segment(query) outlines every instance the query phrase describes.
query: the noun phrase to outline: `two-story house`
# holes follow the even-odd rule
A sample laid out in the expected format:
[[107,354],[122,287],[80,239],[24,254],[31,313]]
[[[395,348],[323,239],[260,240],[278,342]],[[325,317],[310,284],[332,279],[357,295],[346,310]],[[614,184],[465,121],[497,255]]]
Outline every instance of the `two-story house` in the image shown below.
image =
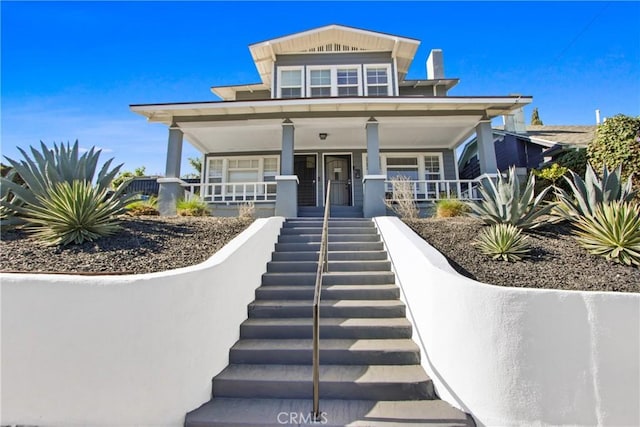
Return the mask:
[[[332,180],[330,204],[347,212],[371,217],[385,214],[384,198],[389,196],[391,179],[397,175],[412,179],[416,201],[431,201],[444,195],[463,197],[470,195],[472,182],[459,180],[455,149],[475,133],[477,137],[480,169],[484,173],[496,173],[491,121],[495,116],[508,115],[532,101],[530,96],[448,96],[449,91],[459,80],[445,77],[442,50],[432,50],[426,61],[426,78],[412,81],[406,77],[420,43],[415,39],[338,25],[330,25],[253,44],[249,47],[261,82],[210,88],[222,101],[132,105],[132,111],[144,115],[150,122],[162,122],[169,127],[166,176],[160,180],[160,207],[163,214],[175,213],[175,202],[186,190],[195,191],[212,207],[213,215],[234,214],[239,203],[255,202],[258,214],[294,217],[303,212],[319,212],[324,204],[327,181]],[[179,180],[183,138],[204,154],[202,184],[188,187]]]

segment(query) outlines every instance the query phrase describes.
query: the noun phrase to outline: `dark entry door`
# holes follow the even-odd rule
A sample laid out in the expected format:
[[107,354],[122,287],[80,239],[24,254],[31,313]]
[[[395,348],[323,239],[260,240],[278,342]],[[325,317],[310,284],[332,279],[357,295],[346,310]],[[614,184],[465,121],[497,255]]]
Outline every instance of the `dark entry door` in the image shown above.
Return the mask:
[[351,206],[351,159],[347,154],[342,156],[325,156],[325,189],[327,180],[332,180],[331,189],[330,204],[334,206]]
[[316,176],[317,172],[316,161],[316,154],[311,155],[295,155],[294,160],[294,172],[297,176],[299,181],[297,194],[298,206],[316,206]]

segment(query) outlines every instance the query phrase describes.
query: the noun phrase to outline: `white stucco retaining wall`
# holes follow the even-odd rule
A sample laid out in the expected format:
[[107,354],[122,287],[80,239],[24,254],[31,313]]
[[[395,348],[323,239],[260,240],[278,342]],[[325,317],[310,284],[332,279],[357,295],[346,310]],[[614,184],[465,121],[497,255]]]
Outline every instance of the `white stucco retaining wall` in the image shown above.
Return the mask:
[[438,394],[444,399],[473,415],[478,425],[497,426],[531,425],[640,426],[640,295],[627,293],[563,291],[501,287],[480,283],[461,276],[452,269],[444,257],[396,218],[380,217],[375,219],[394,264],[414,328],[414,338],[421,347],[423,365],[434,381]]
[[59,426],[104,426],[109,425],[182,426],[186,412],[211,399],[211,378],[227,365],[229,349],[239,337],[239,324],[247,318],[247,304],[252,301],[274,246],[283,218],[259,219],[208,260],[200,265],[159,273],[124,276],[94,276],[7,274],[0,275],[1,319],[1,394],[0,425],[17,424]]

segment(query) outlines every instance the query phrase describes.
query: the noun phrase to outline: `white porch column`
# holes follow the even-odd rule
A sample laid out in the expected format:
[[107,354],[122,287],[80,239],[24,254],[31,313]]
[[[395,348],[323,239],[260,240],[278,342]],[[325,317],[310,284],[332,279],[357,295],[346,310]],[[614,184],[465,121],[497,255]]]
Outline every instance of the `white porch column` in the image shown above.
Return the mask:
[[297,193],[298,179],[294,172],[294,132],[295,128],[293,123],[290,119],[285,119],[282,124],[282,144],[280,162],[280,175],[276,177],[277,185],[275,215],[289,218],[293,218],[297,217]]
[[169,133],[165,174],[165,178],[158,179],[159,186],[158,205],[159,212],[163,216],[173,216],[177,214],[176,206],[179,199],[184,193],[180,179],[180,171],[182,154],[183,138],[183,133],[179,127],[173,122],[169,129]]
[[488,121],[481,121],[476,127],[477,141],[478,157],[481,174],[489,173],[491,174],[495,174],[497,170],[497,164],[491,122],[487,120]]
[[365,218],[386,215],[386,208],[384,204],[384,183],[386,176],[381,174],[378,125],[380,125],[375,118],[371,117],[366,124],[367,156],[367,168],[368,174],[364,176],[363,180],[364,188],[363,213]]

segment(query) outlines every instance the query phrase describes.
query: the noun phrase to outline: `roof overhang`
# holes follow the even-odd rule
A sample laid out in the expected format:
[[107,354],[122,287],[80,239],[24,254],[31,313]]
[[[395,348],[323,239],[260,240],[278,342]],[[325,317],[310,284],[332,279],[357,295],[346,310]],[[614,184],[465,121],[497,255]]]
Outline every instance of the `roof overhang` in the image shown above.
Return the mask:
[[234,85],[220,86],[216,86],[209,88],[213,93],[218,96],[223,100],[236,100],[236,92],[241,91],[249,92],[262,91],[270,91],[270,87],[263,83],[256,83],[254,84]]
[[340,25],[333,24],[253,44],[249,46],[250,51],[263,83],[269,85],[271,81],[273,66],[277,55],[313,53],[342,53],[358,51],[367,52],[391,52],[392,58],[396,59],[399,80],[403,79],[409,68],[419,45],[419,40]]
[[[296,129],[295,138],[296,150],[346,149],[366,148],[365,126],[368,119],[373,116],[380,124],[380,144],[382,149],[399,148],[407,149],[432,148],[453,149],[473,135],[478,122],[509,113],[531,102],[531,97],[502,97],[366,98],[339,98],[283,99],[259,101],[212,102],[169,104],[132,105],[131,110],[146,117],[151,122],[159,122],[181,128],[187,140],[202,152],[236,152],[281,150],[282,122],[286,118],[292,120]],[[318,138],[319,133],[328,133],[329,137],[323,141]]]

